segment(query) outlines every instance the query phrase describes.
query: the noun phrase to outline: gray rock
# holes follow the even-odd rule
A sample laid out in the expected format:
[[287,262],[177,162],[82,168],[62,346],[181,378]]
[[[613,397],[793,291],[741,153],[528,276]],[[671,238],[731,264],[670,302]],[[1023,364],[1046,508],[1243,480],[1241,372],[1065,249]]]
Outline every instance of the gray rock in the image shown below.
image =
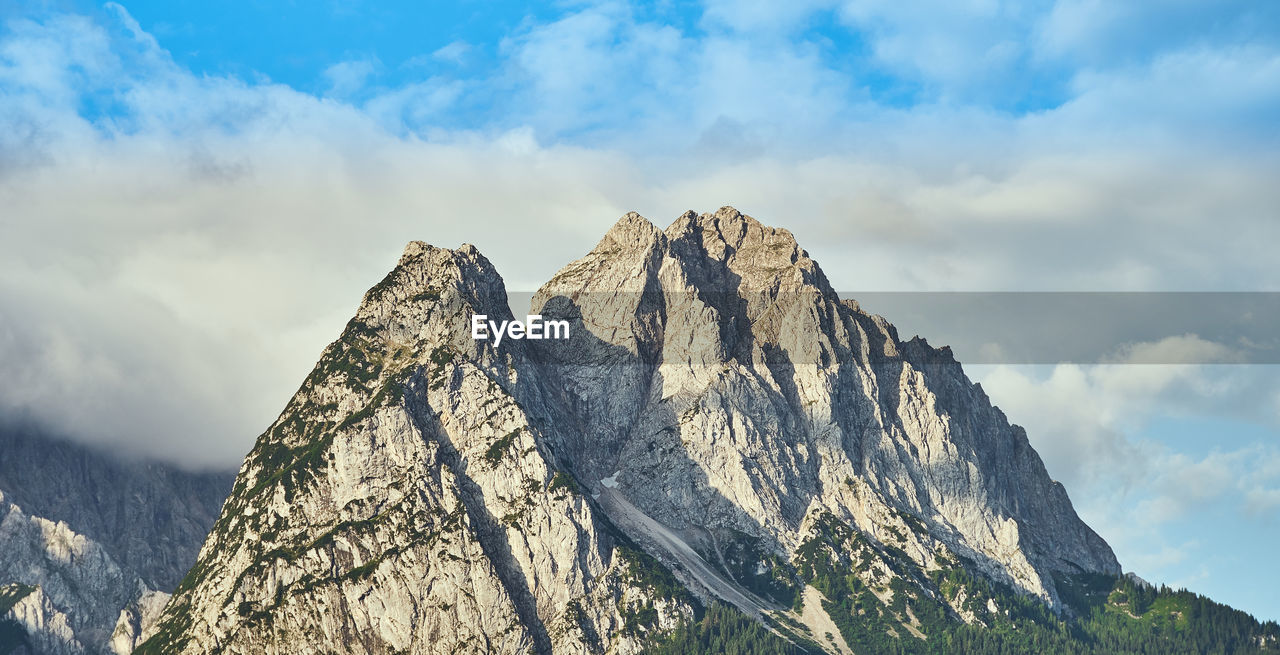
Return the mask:
[[0,617],[0,621],[10,621],[21,627],[26,633],[25,643],[17,647],[18,655],[79,655],[87,651],[77,639],[69,618],[38,588],[32,588],[20,596],[14,604]]

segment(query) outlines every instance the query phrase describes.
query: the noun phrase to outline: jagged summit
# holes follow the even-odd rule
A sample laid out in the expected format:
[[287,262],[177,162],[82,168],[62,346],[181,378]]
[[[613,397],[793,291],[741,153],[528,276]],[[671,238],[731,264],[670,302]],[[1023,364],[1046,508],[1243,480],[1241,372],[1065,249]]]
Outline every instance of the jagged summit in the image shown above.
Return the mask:
[[620,218],[605,235],[596,249],[617,249],[630,250],[643,249],[662,238],[662,232],[648,220],[636,212],[629,212]]
[[651,221],[634,211],[624,215],[610,228],[596,248],[608,251],[620,248],[624,250],[643,250],[654,244],[665,245],[665,241],[694,238],[705,246],[712,246],[716,254],[721,255],[747,247],[763,245],[775,249],[791,247],[793,260],[808,256],[798,245],[790,231],[768,226],[730,206],[725,206],[712,213],[699,214],[692,210],[686,211],[664,230],[660,230]]
[[445,250],[413,241],[390,274],[366,293],[354,318],[246,459],[223,514],[144,652],[317,652],[316,634],[353,652],[638,653],[650,637],[692,620],[699,606],[726,602],[794,642],[822,635],[826,608],[814,595],[834,579],[862,586],[894,616],[886,628],[905,635],[917,627],[896,603],[907,602],[958,622],[994,621],[1001,608],[974,602],[982,588],[938,581],[982,579],[1062,608],[1056,580],[1063,574],[1120,572],[1110,548],[1077,517],[1063,489],[1051,481],[1020,428],[1010,425],[948,355],[920,341],[901,342],[890,324],[837,297],[818,266],[791,235],[725,206],[712,214],[685,213],[663,231],[636,213],[625,214],[590,252],[560,270],[533,298],[535,312],[570,322],[568,340],[477,342],[468,328],[472,313],[510,319],[501,276],[473,246]]
[[696,228],[707,235],[714,235],[717,240],[734,249],[741,248],[744,243],[767,243],[776,247],[788,243],[798,249],[798,245],[790,231],[783,228],[774,228],[763,224],[751,216],[743,214],[733,207],[725,206],[712,213],[697,214],[691,210],[684,213],[665,230],[666,234],[673,239],[688,233],[691,229]]

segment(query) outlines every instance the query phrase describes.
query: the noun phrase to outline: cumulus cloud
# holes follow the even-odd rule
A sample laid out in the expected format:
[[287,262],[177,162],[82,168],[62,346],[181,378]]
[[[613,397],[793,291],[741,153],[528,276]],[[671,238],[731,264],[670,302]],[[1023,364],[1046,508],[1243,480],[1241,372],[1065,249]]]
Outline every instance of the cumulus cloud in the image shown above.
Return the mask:
[[[1026,426],[1032,442],[1055,477],[1067,483],[1069,489],[1112,485],[1107,492],[1153,482],[1153,467],[1183,470],[1191,463],[1176,459],[1161,460],[1161,444],[1136,438],[1157,418],[1213,418],[1256,425],[1272,430],[1280,429],[1280,421],[1259,405],[1280,387],[1280,369],[1274,365],[1234,366],[1162,363],[1157,364],[1125,363],[1088,365],[1022,366],[972,366],[974,376],[1012,420]],[[1131,345],[1129,352],[1158,351],[1181,337],[1153,343]],[[1236,463],[1258,466],[1270,460],[1244,456],[1242,450],[1234,455]],[[1199,448],[1207,453],[1217,447],[1215,435],[1205,434]],[[1211,461],[1207,454],[1196,462]]]
[[961,99],[971,93],[992,94],[998,90],[1022,98],[1028,91],[1023,69],[1030,56],[1028,51],[1034,44],[1026,37],[1039,14],[1024,3],[1002,2],[930,2],[924,7],[878,0],[861,0],[842,4],[838,11],[846,21],[866,33],[877,59],[891,69],[914,77],[927,86],[930,95],[946,100]]

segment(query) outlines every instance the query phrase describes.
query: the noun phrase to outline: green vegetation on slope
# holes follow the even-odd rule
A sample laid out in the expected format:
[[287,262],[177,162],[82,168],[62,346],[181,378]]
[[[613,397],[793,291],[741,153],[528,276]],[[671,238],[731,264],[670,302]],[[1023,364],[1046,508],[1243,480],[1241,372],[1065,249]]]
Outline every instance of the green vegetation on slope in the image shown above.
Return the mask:
[[810,653],[772,633],[760,623],[735,609],[721,604],[713,604],[698,621],[683,625],[658,640],[643,652],[647,655],[805,655]]
[[[829,599],[823,606],[852,649],[860,655],[893,654],[946,655],[960,653],[980,655],[1049,654],[1055,655],[1280,654],[1280,627],[1274,622],[1260,623],[1251,616],[1187,591],[1150,587],[1124,577],[1094,574],[1064,575],[1054,580],[1067,610],[1059,616],[1044,603],[977,574],[975,564],[940,550],[935,555],[936,567],[927,572],[894,546],[877,543],[845,523],[829,515],[817,520],[813,535],[797,551],[789,570],[776,573],[779,580],[793,575],[798,584],[811,584]],[[814,646],[797,637],[791,644],[754,620],[728,607],[718,605],[701,618],[657,639],[646,652],[656,654],[709,655],[721,653],[799,653]],[[758,553],[743,551],[743,562],[758,557]],[[795,632],[775,623],[786,635]],[[968,624],[958,614],[971,618]]]
[[721,567],[730,578],[759,597],[772,600],[784,606],[791,606],[796,602],[800,588],[793,568],[786,561],[784,557],[770,551],[762,545],[761,539],[736,531],[731,538],[722,540],[720,557],[707,557],[708,561],[723,563]]
[[[668,569],[647,553],[630,543],[618,543],[615,548],[615,552],[625,567],[622,578],[627,584],[647,590],[651,599],[682,603],[697,608],[698,604],[696,600]],[[659,618],[657,610],[650,600],[639,605],[620,608],[624,621],[624,632],[634,635],[643,634],[653,629]]]
[[[1201,653],[1280,653],[1280,626],[1273,622],[1262,624],[1244,613],[1190,592],[1144,586],[1124,577],[1091,574],[1062,576],[1056,580],[1060,595],[1070,611],[1059,617],[1039,601],[973,573],[973,563],[940,553],[937,560],[941,567],[927,573],[892,547],[879,546],[837,519],[821,521],[814,537],[799,549],[796,559],[798,575],[831,600],[823,605],[850,645],[859,653],[972,654],[1039,653],[1071,655]],[[892,570],[895,576],[883,578],[865,575],[876,568]],[[964,623],[943,598],[979,623]]]

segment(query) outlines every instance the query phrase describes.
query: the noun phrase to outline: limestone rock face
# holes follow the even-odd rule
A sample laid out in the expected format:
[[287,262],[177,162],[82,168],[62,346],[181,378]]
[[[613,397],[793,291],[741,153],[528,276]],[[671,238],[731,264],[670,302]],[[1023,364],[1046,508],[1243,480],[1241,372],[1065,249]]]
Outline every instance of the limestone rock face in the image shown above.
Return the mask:
[[136,647],[154,634],[156,623],[172,595],[161,591],[143,590],[134,601],[121,610],[110,640],[110,651],[118,655],[132,653]]
[[538,359],[546,377],[567,390],[566,402],[583,424],[563,436],[569,469],[586,481],[612,476],[621,495],[714,557],[722,557],[723,543],[744,539],[785,557],[796,551],[815,516],[834,515],[879,542],[899,547],[928,570],[940,548],[971,561],[988,576],[1056,604],[1053,572],[1120,572],[1111,548],[1077,517],[1062,486],[1051,480],[1020,427],[1012,426],[946,350],[934,349],[921,339],[901,343],[891,325],[838,297],[817,265],[786,230],[769,228],[729,207],[710,214],[687,213],[662,232],[634,214],[623,218],[590,254],[564,268],[534,297],[535,310],[576,320],[572,343],[542,342]]
[[[26,632],[30,648],[36,653],[129,653],[135,644],[115,637],[121,613],[141,604],[150,608],[153,621],[165,595],[157,590],[172,590],[193,561],[230,485],[230,475],[189,473],[161,464],[123,460],[72,443],[56,440],[26,429],[10,428],[0,430],[0,584],[35,589],[9,611]],[[140,614],[134,623],[142,630],[143,619]]]
[[0,579],[39,586],[38,592],[30,596],[20,622],[31,631],[42,632],[51,631],[66,642],[70,652],[83,652],[83,643],[101,646],[107,643],[116,608],[125,606],[134,592],[133,583],[99,544],[69,529],[65,523],[55,523],[45,518],[29,516],[18,506],[5,502],[0,510],[0,552],[5,553],[0,565]]
[[150,589],[171,591],[185,575],[217,515],[234,479],[232,471],[192,472],[159,462],[128,459],[59,439],[32,429],[0,429],[0,487],[11,502],[20,506],[29,514],[68,524],[72,530],[101,545],[122,569],[137,574]]
[[21,643],[15,645],[15,651],[21,655],[79,655],[86,652],[85,646],[78,641],[70,619],[56,607],[49,597],[38,588],[13,586],[5,587],[0,594],[11,595],[13,602],[5,613],[0,614],[0,621],[18,627],[22,632]]
[[[838,297],[817,265],[788,233],[725,208],[713,214],[687,213],[663,231],[635,213],[623,217],[588,255],[564,268],[536,294],[532,312],[571,323],[568,340],[474,340],[469,326],[473,313],[511,321],[503,280],[472,245],[449,250],[411,242],[394,270],[366,294],[356,314],[245,460],[220,518],[139,653],[638,653],[652,637],[693,617],[696,605],[722,600],[784,632],[770,617],[790,611],[768,585],[804,589],[804,563],[820,552],[836,563],[864,562],[858,573],[871,582],[904,575],[891,558],[905,559],[922,571],[961,566],[1059,607],[1053,576],[1058,572],[1120,572],[1112,551],[1076,515],[1062,487],[1051,480],[1020,428],[1010,425],[949,354],[918,339],[903,343],[889,323]],[[980,622],[962,591],[948,602],[959,619]],[[822,609],[805,607],[802,620],[829,626]]]

